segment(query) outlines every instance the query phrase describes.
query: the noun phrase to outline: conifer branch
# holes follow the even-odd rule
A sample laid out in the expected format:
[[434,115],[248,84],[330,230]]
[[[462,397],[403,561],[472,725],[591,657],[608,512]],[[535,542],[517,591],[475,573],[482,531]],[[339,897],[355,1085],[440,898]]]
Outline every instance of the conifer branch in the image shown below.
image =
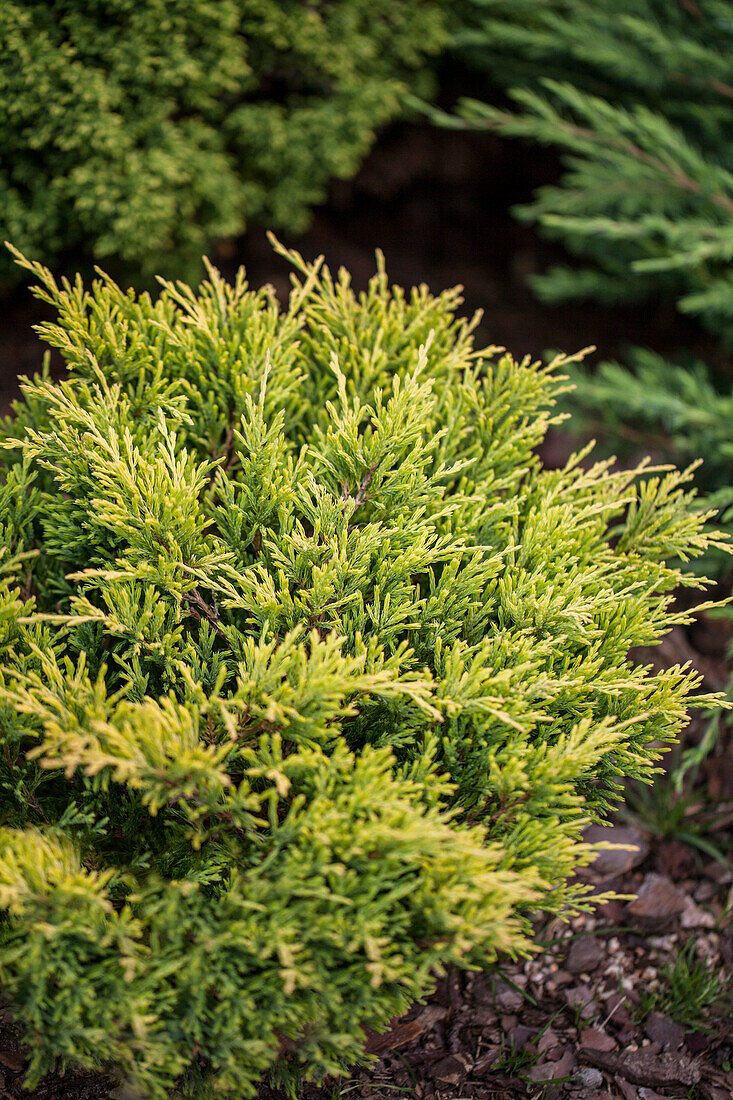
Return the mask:
[[[431,972],[451,965],[490,965],[499,953],[529,950],[533,912],[573,912],[584,896],[567,878],[588,856],[581,828],[604,815],[622,777],[648,778],[662,744],[679,734],[691,705],[720,706],[720,696],[699,696],[699,676],[687,668],[655,673],[628,660],[631,647],[653,644],[692,613],[671,608],[676,586],[706,587],[682,562],[724,545],[695,505],[686,475],[666,469],[621,471],[576,454],[562,470],[544,470],[536,454],[566,387],[562,357],[550,366],[473,346],[472,325],[457,318],[458,294],[392,289],[381,264],[365,295],[355,296],[345,276],[291,257],[302,277],[286,310],[239,280],[230,288],[213,269],[199,291],[166,282],[157,302],[100,280],[90,289],[44,282],[60,316],[44,333],[70,356],[70,379],[29,383],[0,444],[0,521],[9,549],[0,562],[1,676],[0,784],[15,793],[0,834],[0,974],[31,1053],[29,1088],[61,1057],[86,1066],[112,1066],[147,1097],[164,1100],[173,1087],[246,1095],[294,1049],[311,1075],[346,1067],[363,1054],[363,1035],[425,993]],[[222,440],[237,461],[212,456],[212,439]],[[368,501],[363,524],[350,522]]]

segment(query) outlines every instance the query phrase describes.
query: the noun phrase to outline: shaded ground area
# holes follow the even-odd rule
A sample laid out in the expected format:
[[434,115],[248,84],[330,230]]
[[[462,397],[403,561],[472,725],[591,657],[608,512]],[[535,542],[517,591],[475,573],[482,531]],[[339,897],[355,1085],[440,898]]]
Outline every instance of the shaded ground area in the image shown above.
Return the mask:
[[[637,827],[620,825],[601,831],[608,842],[635,846],[633,851],[605,852],[591,874],[600,889],[636,894],[635,901],[609,901],[592,914],[573,919],[568,925],[557,919],[538,929],[538,940],[546,945],[545,952],[520,965],[505,965],[494,974],[452,974],[440,982],[434,996],[382,1036],[370,1038],[369,1049],[381,1058],[376,1067],[346,1082],[302,1090],[302,1100],[331,1100],[343,1097],[365,1100],[388,1100],[400,1094],[432,1100],[493,1100],[528,1097],[546,1100],[653,1100],[676,1097],[727,1100],[733,1095],[733,1038],[729,1023],[730,1005],[722,973],[733,961],[733,930],[730,925],[731,870],[713,859],[697,860],[693,849],[673,839],[654,844],[648,832]],[[720,1000],[705,1017],[698,1006],[714,996]],[[283,1094],[262,1090],[261,1100],[283,1100]]]
[[416,1097],[435,1098],[570,1097],[596,1100],[692,1096],[726,1100],[733,1094],[730,1032],[713,1024],[707,1033],[673,1019],[680,1007],[673,985],[682,967],[715,984],[720,968],[732,960],[733,937],[723,918],[731,881],[730,872],[710,860],[693,874],[690,853],[672,841],[651,850],[643,830],[620,826],[604,831],[610,841],[636,845],[636,852],[607,852],[595,867],[599,886],[639,892],[635,902],[609,902],[596,913],[565,924],[557,920],[538,930],[541,941],[550,945],[546,953],[518,967],[506,966],[496,974],[452,975],[442,982],[434,998],[395,1026],[390,1034],[373,1039],[370,1047],[383,1058],[376,1069],[335,1090],[304,1090],[304,1099],[335,1096],[391,1098],[399,1088]]

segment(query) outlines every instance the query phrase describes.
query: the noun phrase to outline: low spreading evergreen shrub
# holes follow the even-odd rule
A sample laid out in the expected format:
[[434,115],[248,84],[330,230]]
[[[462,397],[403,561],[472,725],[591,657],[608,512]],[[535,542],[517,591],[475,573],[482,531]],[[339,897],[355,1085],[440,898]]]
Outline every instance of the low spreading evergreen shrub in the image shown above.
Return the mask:
[[[331,178],[351,176],[370,145],[378,128],[401,112],[408,83],[427,93],[423,63],[445,41],[444,0],[330,0],[329,4],[286,0],[108,0],[91,4],[73,0],[54,5],[42,0],[5,0],[0,6],[0,222],[4,235],[51,264],[73,256],[120,259],[133,268],[153,273],[159,264],[182,269],[212,240],[239,234],[249,221],[300,231]],[[3,255],[0,268],[0,286],[16,273]]]
[[151,1098],[169,1090],[250,1096],[261,1074],[333,1073],[361,1057],[364,1026],[379,1028],[426,991],[441,967],[489,965],[498,953],[527,950],[531,912],[571,910],[588,902],[572,872],[591,857],[580,830],[605,812],[624,776],[649,778],[660,750],[681,728],[700,679],[687,667],[656,672],[629,659],[630,647],[653,644],[688,615],[673,607],[676,586],[705,586],[677,562],[704,552],[710,540],[681,473],[620,472],[577,455],[562,469],[544,469],[536,454],[565,383],[558,369],[473,346],[473,322],[457,319],[458,294],[391,288],[381,266],[365,294],[291,253],[296,272],[289,303],[280,308],[271,291],[226,284],[213,268],[198,292],[166,282],[159,299],[120,290],[111,280],[58,285],[45,268],[24,262],[59,317],[39,330],[67,363],[67,381],[25,380],[22,398],[2,427],[0,638],[0,986],[4,1003],[25,1029],[31,1085],[55,1063],[110,1067]]

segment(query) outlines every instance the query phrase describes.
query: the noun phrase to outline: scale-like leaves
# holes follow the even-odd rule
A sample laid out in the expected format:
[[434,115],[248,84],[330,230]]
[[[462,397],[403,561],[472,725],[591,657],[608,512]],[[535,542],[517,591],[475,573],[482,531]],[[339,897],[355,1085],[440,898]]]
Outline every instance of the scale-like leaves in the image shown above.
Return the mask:
[[550,367],[473,346],[472,324],[455,319],[456,292],[435,297],[390,286],[382,267],[364,295],[296,255],[291,301],[280,309],[271,293],[226,286],[214,270],[198,292],[164,283],[159,301],[122,293],[108,280],[58,287],[43,269],[33,268],[60,317],[43,331],[66,356],[69,378],[30,380],[3,431],[0,518],[8,556],[0,581],[0,979],[33,1049],[31,1084],[57,1059],[112,1068],[154,1098],[173,1088],[250,1096],[263,1073],[334,1073],[360,1056],[364,1026],[379,1028],[423,993],[442,966],[490,964],[498,953],[527,951],[531,912],[583,906],[588,894],[567,880],[590,856],[581,830],[604,813],[625,776],[650,777],[661,749],[685,725],[687,706],[709,704],[690,668],[656,672],[628,658],[630,647],[655,643],[684,615],[671,606],[675,585],[705,586],[679,563],[720,543],[694,508],[683,474],[615,470],[576,454],[562,470],[544,470],[536,452],[566,385],[561,357]]

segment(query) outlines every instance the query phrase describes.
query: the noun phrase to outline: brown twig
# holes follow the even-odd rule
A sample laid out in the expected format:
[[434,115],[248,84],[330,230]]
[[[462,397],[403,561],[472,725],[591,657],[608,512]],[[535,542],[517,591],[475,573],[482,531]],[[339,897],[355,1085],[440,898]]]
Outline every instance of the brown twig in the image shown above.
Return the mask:
[[690,14],[695,18],[699,20],[703,20],[703,13],[695,0],[679,0],[681,6]]
[[[706,88],[726,97],[733,99],[733,86],[727,84],[721,81],[715,79],[699,81],[703,88]],[[679,73],[674,73],[671,78],[679,84],[695,87],[697,82],[685,74]]]
[[219,625],[219,614],[215,599],[212,605],[207,604],[196,587],[190,593],[186,593],[183,597],[184,602],[188,604],[190,612],[197,621],[201,621],[204,619],[211,625],[217,634],[229,644],[229,640],[226,633]]
[[351,499],[354,501],[354,512],[364,502],[368,499],[368,490],[379,463],[378,459],[372,466],[368,468],[357,491],[356,496],[351,498],[349,489],[346,483],[342,483],[342,499],[344,503]]
[[363,501],[367,499],[367,491],[371,482],[379,462],[375,462],[366,472],[355,498],[355,508],[359,506]]

